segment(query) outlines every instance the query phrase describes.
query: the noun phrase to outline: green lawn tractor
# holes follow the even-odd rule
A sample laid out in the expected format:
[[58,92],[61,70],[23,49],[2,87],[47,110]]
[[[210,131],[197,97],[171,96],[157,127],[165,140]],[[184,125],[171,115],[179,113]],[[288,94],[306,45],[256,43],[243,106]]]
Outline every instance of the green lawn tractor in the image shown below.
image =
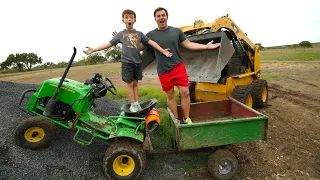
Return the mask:
[[[106,176],[110,179],[137,179],[145,167],[146,159],[144,144],[148,144],[148,133],[156,129],[160,124],[160,120],[159,115],[155,107],[157,100],[153,99],[141,103],[142,110],[134,113],[129,110],[130,104],[122,104],[119,116],[104,116],[94,113],[95,99],[104,97],[108,91],[115,95],[117,91],[110,79],[106,78],[104,81],[101,74],[95,73],[94,77],[85,81],[84,83],[65,78],[76,54],[76,48],[73,48],[74,52],[62,77],[46,80],[40,85],[38,89],[28,89],[23,92],[19,101],[19,108],[33,116],[20,122],[15,132],[15,139],[17,144],[22,147],[32,149],[39,149],[45,147],[51,143],[56,133],[56,126],[60,126],[75,131],[73,140],[83,145],[89,145],[96,137],[111,143],[106,152],[103,162],[103,170]],[[26,98],[26,94],[30,94],[27,105],[22,105]]]

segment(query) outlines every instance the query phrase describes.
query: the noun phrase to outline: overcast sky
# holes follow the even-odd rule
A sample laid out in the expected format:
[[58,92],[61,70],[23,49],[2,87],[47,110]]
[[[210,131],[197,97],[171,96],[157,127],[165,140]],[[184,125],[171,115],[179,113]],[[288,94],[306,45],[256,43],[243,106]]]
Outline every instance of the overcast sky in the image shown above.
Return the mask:
[[86,56],[82,51],[87,46],[96,47],[109,41],[112,37],[112,31],[119,31],[125,28],[121,15],[123,10],[128,8],[134,10],[137,14],[137,21],[134,28],[145,33],[157,27],[153,15],[154,10],[159,6],[164,7],[169,11],[169,17],[168,24],[177,27],[188,25],[192,25],[195,20],[201,19],[205,22],[212,22],[216,19],[224,15],[229,14],[230,18],[246,33],[253,43],[262,43],[263,46],[272,46],[298,43],[304,40],[312,42],[320,42],[320,0],[289,1],[279,0],[269,0],[265,1],[249,0],[207,0],[192,1],[168,0],[157,1],[147,0],[137,0],[133,1],[123,0],[50,0],[2,0],[0,3],[0,63],[6,60],[8,54],[23,53],[28,53],[32,52],[43,58],[43,62],[52,62],[57,63],[63,61],[69,61],[72,54],[72,48],[76,47],[78,51],[75,60],[79,59]]

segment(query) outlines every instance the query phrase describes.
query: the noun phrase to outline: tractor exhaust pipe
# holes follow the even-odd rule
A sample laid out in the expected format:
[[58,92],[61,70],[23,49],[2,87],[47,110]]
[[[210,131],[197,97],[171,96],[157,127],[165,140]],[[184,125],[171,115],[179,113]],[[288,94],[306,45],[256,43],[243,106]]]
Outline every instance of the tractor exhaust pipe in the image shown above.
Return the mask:
[[70,68],[72,64],[76,54],[76,49],[77,48],[73,47],[73,51],[74,51],[70,60],[65,70],[63,75],[60,80],[59,84],[54,94],[49,100],[47,104],[43,113],[43,115],[50,117],[52,117],[52,114],[56,106],[57,102],[55,99],[58,94],[61,87]]

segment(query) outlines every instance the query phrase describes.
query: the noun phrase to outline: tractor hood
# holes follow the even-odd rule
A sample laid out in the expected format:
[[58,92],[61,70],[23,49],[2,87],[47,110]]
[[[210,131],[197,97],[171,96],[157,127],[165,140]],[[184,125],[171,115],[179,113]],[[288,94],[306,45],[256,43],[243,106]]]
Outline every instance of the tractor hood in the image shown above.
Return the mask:
[[[215,83],[219,80],[221,76],[221,72],[231,58],[235,50],[227,36],[223,31],[219,31],[219,32],[203,34],[186,37],[192,42],[197,42],[202,44],[206,44],[212,40],[216,43],[220,41],[221,45],[219,48],[212,50],[204,50],[200,51],[188,50],[182,47],[180,49],[181,56],[184,60],[189,78],[189,81],[198,82],[204,82]],[[147,48],[143,53],[142,58],[142,62],[143,76],[150,78],[157,78],[157,67],[153,50],[152,48]]]

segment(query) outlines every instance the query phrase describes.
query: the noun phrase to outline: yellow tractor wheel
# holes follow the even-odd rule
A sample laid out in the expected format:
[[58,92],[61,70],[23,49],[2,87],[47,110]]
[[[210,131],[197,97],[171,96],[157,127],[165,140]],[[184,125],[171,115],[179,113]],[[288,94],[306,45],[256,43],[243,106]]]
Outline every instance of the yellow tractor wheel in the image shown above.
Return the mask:
[[54,138],[56,134],[56,129],[55,125],[51,123],[48,119],[38,116],[37,116],[21,121],[21,122],[18,126],[15,131],[15,139],[17,144],[22,147],[32,149],[39,149],[44,147],[48,145]]
[[254,80],[251,85],[251,86],[253,93],[254,97],[254,101],[255,107],[261,108],[267,106],[268,98],[268,85],[266,80],[258,79],[259,80]]
[[252,108],[254,107],[253,93],[251,89],[249,87],[245,86],[238,86],[234,88],[232,93],[231,97],[235,99],[249,107]]
[[146,156],[144,151],[142,145],[136,141],[127,139],[123,139],[112,143],[107,150],[105,154],[103,168],[104,166],[104,172],[106,176],[110,179],[125,180],[138,179],[142,172],[145,167],[146,160]]

